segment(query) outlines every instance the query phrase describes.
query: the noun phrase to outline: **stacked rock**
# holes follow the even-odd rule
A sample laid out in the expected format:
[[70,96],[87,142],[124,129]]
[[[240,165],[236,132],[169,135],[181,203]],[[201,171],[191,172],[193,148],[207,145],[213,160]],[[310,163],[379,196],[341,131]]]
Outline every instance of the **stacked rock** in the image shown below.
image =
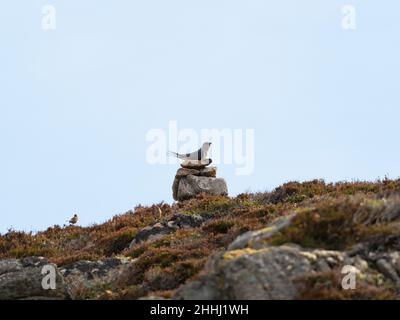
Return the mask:
[[216,178],[217,168],[215,167],[207,167],[213,162],[209,159],[203,160],[186,160],[181,165],[182,168],[178,169],[172,187],[174,200],[179,201],[187,200],[196,197],[199,193],[204,193],[212,195],[228,195],[228,191],[226,181],[222,178]]

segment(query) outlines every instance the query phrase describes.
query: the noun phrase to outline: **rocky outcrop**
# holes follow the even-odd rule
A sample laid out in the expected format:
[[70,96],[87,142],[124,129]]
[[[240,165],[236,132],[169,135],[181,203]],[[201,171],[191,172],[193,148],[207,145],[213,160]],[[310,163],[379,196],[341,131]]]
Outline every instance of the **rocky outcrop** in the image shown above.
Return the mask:
[[[64,278],[55,265],[48,262],[45,258],[39,257],[27,257],[29,258],[17,259],[12,259],[0,260],[0,300],[3,299],[70,299],[71,297]],[[42,285],[42,282],[47,273],[46,265],[51,267],[55,272],[55,290]]]
[[[0,236],[0,299],[215,299],[400,299],[400,181],[385,181],[372,184],[366,183],[326,185],[319,181],[301,184],[291,183],[270,193],[253,194],[245,193],[234,198],[201,196],[189,201],[170,205],[163,203],[149,207],[138,206],[135,210],[115,217],[103,224],[87,227],[70,226],[63,228],[55,226],[36,234],[12,231]],[[177,171],[176,193],[182,187],[179,179],[216,178],[216,169],[211,167],[198,168],[188,167]],[[345,289],[344,275],[349,272],[356,274],[356,289]],[[49,283],[43,282],[49,269],[53,270],[56,287],[47,289]],[[14,258],[40,251],[49,257]],[[60,263],[58,267],[50,261]]]
[[72,298],[77,299],[86,297],[100,288],[110,286],[117,288],[123,285],[127,282],[135,261],[127,258],[126,259],[118,258],[110,258],[105,260],[95,261],[79,261],[60,268],[60,272],[64,278]]
[[131,248],[135,245],[148,240],[156,240],[167,234],[173,233],[178,229],[193,228],[198,227],[204,223],[206,219],[200,216],[194,214],[192,215],[177,213],[172,216],[171,220],[159,222],[151,226],[141,229],[137,234],[128,247]]
[[[294,244],[287,244],[279,246],[270,246],[269,240],[291,226],[295,215],[289,215],[278,219],[267,227],[261,230],[248,232],[236,238],[234,242],[230,244],[225,252],[216,254],[210,258],[204,270],[196,280],[191,281],[177,289],[174,299],[201,300],[214,299],[218,300],[231,299],[256,300],[289,300],[298,298],[303,291],[309,289],[305,286],[304,279],[319,274],[340,273],[344,266],[351,266],[360,281],[364,284],[380,284],[385,283],[400,290],[400,256],[398,252],[380,252],[366,251],[370,244],[360,244],[347,252],[316,249],[306,249]],[[340,286],[341,282],[335,285]]]
[[273,300],[286,300],[295,299],[303,289],[300,279],[313,273],[329,271],[345,265],[353,265],[360,273],[373,275],[373,271],[368,266],[366,261],[358,257],[349,257],[344,253],[335,251],[315,250],[304,250],[298,246],[270,247],[258,250],[250,249],[245,249],[229,251],[214,257],[209,262],[205,270],[205,275],[196,280],[181,287],[176,294],[175,299],[201,300],[216,299]]
[[285,216],[276,220],[265,228],[260,230],[254,231],[250,231],[243,234],[236,238],[234,242],[229,245],[228,250],[234,250],[241,249],[249,247],[255,249],[257,249],[265,247],[265,241],[271,238],[282,230],[290,225],[293,219],[294,215],[288,215],[290,216]]
[[174,200],[181,201],[187,200],[196,197],[199,193],[204,193],[212,195],[228,195],[228,190],[227,185],[224,179],[220,178],[216,178],[216,167],[208,167],[199,169],[195,167],[190,168],[186,167],[178,170],[175,176],[172,189],[173,189],[173,196]]
[[[90,298],[99,288],[103,288],[109,286],[116,288],[125,284],[134,265],[134,260],[129,259],[111,258],[95,262],[91,261],[80,261],[59,268],[42,257],[28,257],[30,258],[0,260],[0,299],[30,299],[34,300],[53,299],[75,299]],[[55,273],[55,288],[49,288],[42,284],[50,267]]]
[[167,223],[163,222],[164,223],[160,222],[151,226],[145,227],[139,231],[132,241],[129,246],[129,248],[131,248],[135,245],[148,240],[154,240],[158,239],[167,234],[171,233],[175,231],[175,228]]

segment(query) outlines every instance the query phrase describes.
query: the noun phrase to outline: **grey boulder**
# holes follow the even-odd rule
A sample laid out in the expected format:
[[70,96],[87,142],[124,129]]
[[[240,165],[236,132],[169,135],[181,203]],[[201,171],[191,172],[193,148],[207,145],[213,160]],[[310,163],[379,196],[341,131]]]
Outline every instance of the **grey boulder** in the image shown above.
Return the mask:
[[199,215],[191,215],[180,213],[175,213],[169,221],[165,221],[159,222],[151,226],[146,227],[140,230],[130,244],[129,247],[130,249],[136,245],[146,241],[152,241],[157,240],[168,234],[172,233],[179,229],[192,228],[198,227],[204,223],[205,219]]
[[[66,285],[64,278],[55,265],[50,263],[49,261],[41,257],[27,257],[29,258],[17,259],[10,259],[0,260],[0,299],[34,299],[38,300],[45,299],[70,299],[71,297]],[[47,289],[43,287],[42,282],[48,273],[45,268],[45,266],[53,267],[55,271],[55,289]]]
[[295,215],[291,214],[277,219],[265,228],[260,230],[252,231],[247,232],[239,236],[229,245],[228,250],[233,250],[242,249],[248,247],[255,249],[265,247],[265,241],[266,241],[274,236],[282,230],[290,226]]
[[109,258],[104,260],[94,261],[80,261],[61,267],[60,272],[63,276],[73,299],[79,299],[86,298],[100,289],[106,286],[117,288],[124,285],[129,281],[129,277],[134,266],[135,260],[126,258]]
[[228,190],[227,185],[224,179],[220,178],[216,178],[216,167],[207,167],[202,169],[190,168],[180,168],[176,173],[172,188],[173,190],[173,198],[177,201],[184,201],[195,197],[201,193],[206,193],[212,195],[228,195]]
[[289,300],[296,299],[305,288],[301,281],[305,277],[318,272],[327,272],[345,265],[351,265],[360,273],[367,274],[371,272],[366,261],[358,257],[350,258],[344,252],[321,250],[306,250],[294,245],[285,245],[277,247],[268,247],[256,250],[248,248],[239,250],[234,250],[218,254],[209,260],[201,276],[180,287],[175,294],[174,299],[183,300],[262,300]]
[[201,193],[205,193],[211,195],[227,195],[228,193],[227,185],[225,180],[221,178],[217,178],[197,176],[190,175],[181,179],[179,185],[177,195],[177,200],[181,201],[190,199],[196,196]]
[[275,235],[290,227],[295,216],[291,214],[277,219],[265,228],[257,231],[248,232],[239,236],[229,245],[227,250],[216,254],[209,259],[203,271],[194,279],[181,286],[174,295],[174,299],[195,300],[285,300],[297,299],[306,290],[304,280],[311,275],[322,273],[338,272],[345,266],[352,266],[362,280],[371,283],[383,278],[389,279],[396,287],[400,288],[400,257],[398,253],[382,254],[376,257],[375,261],[371,261],[371,258],[354,252],[346,252],[317,249],[306,249],[294,244],[287,244],[280,246],[271,246],[268,240]]
[[148,240],[155,240],[159,239],[165,235],[172,233],[175,231],[175,227],[171,224],[170,224],[163,222],[159,222],[155,224],[154,225],[145,227],[139,231],[135,237],[132,241],[129,246],[129,248],[132,248],[133,246]]

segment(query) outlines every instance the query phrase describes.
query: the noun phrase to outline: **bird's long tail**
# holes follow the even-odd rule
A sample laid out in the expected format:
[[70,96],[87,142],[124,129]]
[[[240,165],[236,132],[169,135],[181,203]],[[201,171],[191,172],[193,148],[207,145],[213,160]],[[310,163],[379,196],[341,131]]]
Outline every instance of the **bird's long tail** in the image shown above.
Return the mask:
[[175,152],[169,151],[168,154],[170,156],[176,157],[180,159],[184,159],[185,158],[184,156],[179,154]]

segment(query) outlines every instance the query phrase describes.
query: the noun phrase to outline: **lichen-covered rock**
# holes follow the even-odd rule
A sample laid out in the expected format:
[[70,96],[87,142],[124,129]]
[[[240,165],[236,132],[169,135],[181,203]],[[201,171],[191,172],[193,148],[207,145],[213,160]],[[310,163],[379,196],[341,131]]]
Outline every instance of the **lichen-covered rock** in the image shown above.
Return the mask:
[[[70,299],[71,297],[66,285],[64,278],[55,265],[50,263],[47,259],[40,257],[27,257],[29,258],[17,259],[10,259],[0,260],[0,299]],[[46,266],[50,266],[54,268],[55,272],[55,289],[43,289],[42,282],[47,273],[47,271],[43,268]]]
[[193,168],[180,168],[176,173],[172,188],[173,190],[173,196],[174,200],[180,201],[187,200],[194,197],[203,192],[208,194],[215,195],[227,195],[228,192],[227,187],[225,180],[220,178],[216,178],[216,167],[208,167],[199,169]]
[[200,226],[204,223],[206,219],[199,215],[193,214],[187,214],[177,213],[175,214],[174,214],[170,222],[169,221],[170,225],[180,228],[195,228]]
[[[179,288],[175,295],[174,299],[187,299],[191,300],[200,299],[242,299],[246,300],[263,299],[296,299],[302,296],[305,290],[310,290],[306,285],[306,279],[317,275],[340,276],[344,267],[350,266],[355,273],[360,284],[361,288],[369,288],[363,293],[368,296],[373,292],[377,293],[386,290],[390,293],[392,289],[400,290],[400,256],[397,251],[388,252],[383,250],[384,246],[371,247],[371,242],[360,243],[349,251],[339,251],[320,249],[304,248],[297,244],[286,243],[279,246],[274,246],[272,240],[288,230],[302,227],[299,224],[295,225],[296,214],[291,214],[277,219],[265,228],[257,231],[251,231],[239,236],[228,247],[226,251],[215,255],[210,259],[200,276]],[[326,290],[330,292],[343,292],[340,279]]]
[[154,240],[158,239],[167,234],[174,232],[177,229],[173,226],[165,222],[159,222],[151,226],[145,227],[138,232],[132,241],[129,246],[129,248],[131,248],[135,245],[148,240]]
[[68,287],[72,297],[75,299],[85,298],[100,288],[111,286],[114,288],[125,285],[134,266],[135,260],[118,258],[108,258],[108,259],[97,261],[79,261],[60,268],[60,272],[63,276]]
[[162,221],[155,224],[151,226],[146,227],[140,230],[130,244],[128,248],[132,248],[135,245],[148,240],[154,240],[158,239],[167,234],[174,233],[177,229],[192,228],[198,227],[204,223],[205,219],[199,215],[191,215],[179,213],[175,213],[169,221]]
[[249,247],[256,249],[261,247],[265,247],[264,241],[268,240],[274,236],[282,230],[288,227],[291,223],[293,219],[294,215],[288,215],[290,216],[285,216],[276,220],[267,227],[263,229],[255,231],[250,231],[243,234],[236,238],[234,242],[229,245],[228,250],[235,250],[244,248]]
[[349,257],[343,252],[320,250],[306,250],[296,246],[285,245],[277,247],[268,247],[256,250],[248,248],[239,250],[233,250],[214,256],[208,263],[203,276],[182,286],[175,295],[174,299],[201,300],[215,299],[219,300],[228,299],[257,300],[289,300],[297,298],[304,288],[301,279],[316,273],[333,271],[345,265],[352,265],[357,272],[365,277],[366,274],[374,275],[374,271],[370,269],[366,261],[358,257]]
[[198,176],[188,175],[180,180],[177,195],[177,200],[180,201],[187,200],[193,198],[202,193],[205,193],[211,195],[228,195],[228,191],[226,181],[221,178],[214,178]]

